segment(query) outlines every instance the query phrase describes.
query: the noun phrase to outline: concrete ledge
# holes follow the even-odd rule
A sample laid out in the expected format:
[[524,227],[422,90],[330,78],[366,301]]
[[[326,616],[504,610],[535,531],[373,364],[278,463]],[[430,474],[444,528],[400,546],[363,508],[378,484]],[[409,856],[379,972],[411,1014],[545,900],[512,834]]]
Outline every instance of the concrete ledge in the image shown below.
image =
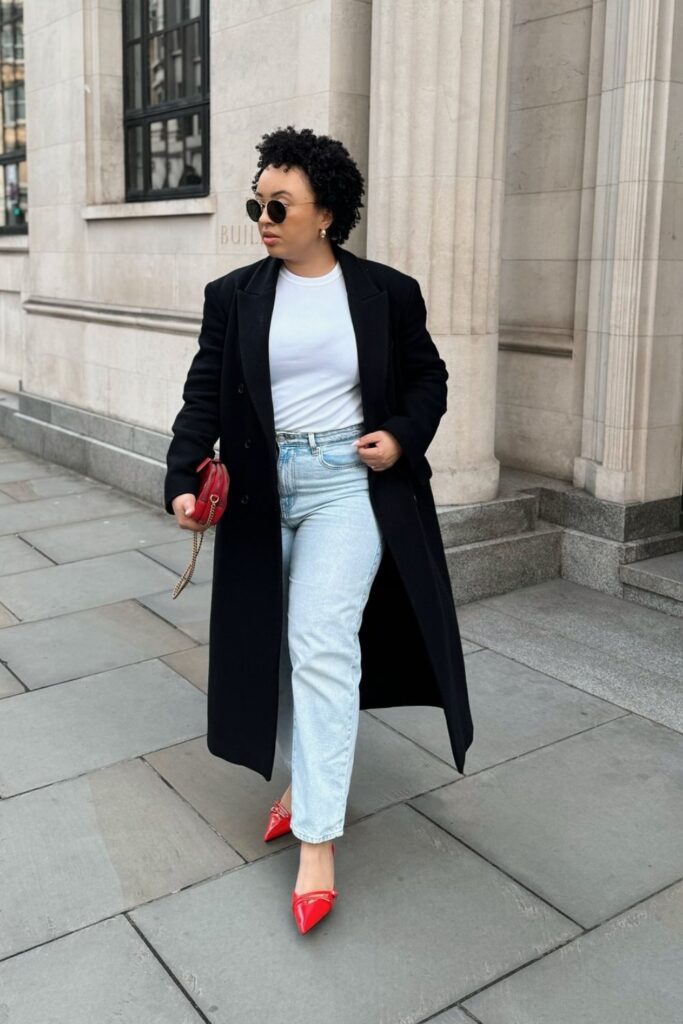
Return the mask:
[[519,494],[514,496],[500,497],[484,503],[455,506],[450,505],[437,507],[438,519],[445,547],[460,545],[502,537],[510,534],[533,530],[536,519],[537,499],[533,494]]
[[678,601],[674,598],[667,597],[656,593],[626,584],[623,587],[622,597],[626,600],[678,617],[683,618],[683,602]]
[[560,491],[539,486],[539,513],[541,517],[551,522],[591,535],[624,542],[660,535],[680,529],[681,501],[680,496],[649,502],[624,505],[599,499],[583,490],[576,488]]
[[171,436],[109,417],[55,401],[19,392],[17,415],[52,427],[56,427],[84,436],[86,440],[95,440],[121,449],[123,454],[140,455],[165,463],[166,454]]
[[107,483],[163,508],[162,498],[166,464],[132,451],[127,451],[94,438],[90,438],[76,432],[17,413],[14,418],[14,443],[19,447],[52,462],[62,465],[92,478]]
[[642,589],[683,603],[683,558],[679,555],[671,557],[655,557],[647,559],[638,564],[622,566],[620,572],[622,582],[630,586]]
[[538,523],[533,530],[515,534],[504,537],[446,548],[446,556],[455,604],[459,605],[504,593],[560,576],[562,528],[552,524]]

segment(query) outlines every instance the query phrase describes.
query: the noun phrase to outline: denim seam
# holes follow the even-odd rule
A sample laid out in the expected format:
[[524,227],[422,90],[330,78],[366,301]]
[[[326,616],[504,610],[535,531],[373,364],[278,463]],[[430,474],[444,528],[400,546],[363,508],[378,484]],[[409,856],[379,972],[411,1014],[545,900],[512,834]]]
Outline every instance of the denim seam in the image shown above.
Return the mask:
[[326,468],[337,470],[360,468],[365,469],[367,468],[358,455],[353,461],[335,464],[325,461],[323,448],[317,448],[317,454],[318,462]]
[[[358,684],[352,692],[352,706],[349,714],[345,744],[345,755],[347,763],[346,770],[341,781],[341,798],[344,802],[347,793],[353,766],[353,761],[349,755],[350,737],[355,723],[357,726],[358,706],[358,688],[360,681],[358,679]],[[362,598],[360,602],[355,627],[355,633],[357,637],[372,581],[376,569],[382,552],[382,536],[380,535],[378,548],[366,578]],[[358,671],[361,665],[361,660],[357,649],[355,661],[352,666],[353,675],[358,677]]]

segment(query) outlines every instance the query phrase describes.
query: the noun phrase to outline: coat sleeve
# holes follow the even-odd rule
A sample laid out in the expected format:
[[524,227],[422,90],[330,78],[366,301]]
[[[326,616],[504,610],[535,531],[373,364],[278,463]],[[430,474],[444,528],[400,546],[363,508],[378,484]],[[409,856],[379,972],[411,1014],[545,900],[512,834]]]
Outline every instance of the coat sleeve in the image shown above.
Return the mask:
[[215,444],[220,435],[220,387],[224,339],[227,323],[227,311],[223,309],[214,285],[210,282],[205,286],[202,322],[198,342],[199,346],[190,365],[182,395],[184,403],[171,427],[173,436],[167,452],[167,470],[164,486],[164,502],[167,513],[174,514],[171,501],[180,494],[198,492],[198,476],[195,468],[205,456],[213,457]]
[[426,327],[426,307],[418,281],[411,277],[412,285],[401,313],[401,325],[398,333],[399,343],[399,401],[402,410],[379,425],[377,429],[389,431],[399,443],[414,475],[421,482],[427,482],[432,473],[425,453],[435,434],[441,418],[446,411],[448,370]]

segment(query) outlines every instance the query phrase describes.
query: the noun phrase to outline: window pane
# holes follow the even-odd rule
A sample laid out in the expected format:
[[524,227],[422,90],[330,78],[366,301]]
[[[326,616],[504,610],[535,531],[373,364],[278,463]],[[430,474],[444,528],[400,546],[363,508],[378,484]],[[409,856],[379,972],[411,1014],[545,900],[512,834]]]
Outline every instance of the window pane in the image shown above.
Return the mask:
[[3,101],[2,107],[3,113],[3,122],[8,127],[12,126],[16,127],[17,123],[25,123],[25,103],[23,83],[19,83],[12,88],[6,88],[2,95]]
[[2,25],[1,44],[2,62],[10,62],[14,60],[14,52],[13,29],[12,23],[6,23]]
[[150,127],[150,148],[152,167],[152,189],[163,189],[202,185],[201,136],[201,119],[199,113],[155,122]]
[[139,39],[142,33],[142,5],[141,0],[125,0],[126,8],[126,34],[129,39]]
[[143,131],[142,126],[136,126],[128,130],[127,137],[128,178],[130,190],[142,192],[144,189],[143,162]]
[[185,151],[183,177],[181,184],[188,185],[199,185],[203,183],[201,140],[201,118],[199,114],[183,116],[183,121],[185,133]]
[[15,88],[15,119],[19,122],[25,122],[25,90],[23,81],[17,81]]
[[185,98],[185,88],[183,78],[183,54],[181,42],[181,30],[177,28],[168,33],[167,37],[169,50],[168,53],[169,61],[168,65],[169,81],[168,96],[169,100],[181,98]]
[[13,227],[26,224],[27,196],[26,162],[22,160],[21,164],[8,164],[4,166],[5,221],[3,225]]
[[199,17],[200,11],[200,0],[185,0],[185,3],[187,11],[185,17],[190,18]]
[[181,125],[183,119],[172,118],[167,121],[167,187],[178,187],[183,169],[183,135]]
[[158,121],[150,124],[151,189],[161,189],[167,187],[166,146],[166,122]]
[[191,97],[202,94],[202,71],[200,41],[200,24],[196,22],[185,27],[185,59],[187,90],[187,96]]
[[142,106],[142,81],[141,58],[141,44],[135,43],[130,46],[127,50],[127,69],[128,75],[127,88],[129,109],[140,109]]
[[155,32],[164,28],[164,0],[149,0],[149,19],[148,24],[149,32]]
[[181,0],[166,0],[165,5],[165,9],[166,27],[169,28],[178,25],[181,19]]
[[128,38],[139,38],[141,35],[141,0],[125,0],[126,12],[126,31]]
[[164,102],[167,98],[164,59],[165,49],[164,34],[158,34],[149,39],[149,106],[154,106]]

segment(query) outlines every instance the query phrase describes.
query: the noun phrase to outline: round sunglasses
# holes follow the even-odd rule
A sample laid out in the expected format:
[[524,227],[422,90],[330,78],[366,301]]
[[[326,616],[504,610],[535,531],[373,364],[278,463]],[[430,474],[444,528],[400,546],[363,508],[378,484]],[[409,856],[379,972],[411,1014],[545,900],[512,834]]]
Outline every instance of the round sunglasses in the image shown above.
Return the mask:
[[[264,203],[254,198],[250,198],[246,200],[246,211],[251,220],[256,222],[260,219],[263,208],[266,207],[270,219],[275,223],[282,223],[286,216],[288,207],[279,200],[274,199]],[[315,201],[307,201],[291,205],[306,205]]]

